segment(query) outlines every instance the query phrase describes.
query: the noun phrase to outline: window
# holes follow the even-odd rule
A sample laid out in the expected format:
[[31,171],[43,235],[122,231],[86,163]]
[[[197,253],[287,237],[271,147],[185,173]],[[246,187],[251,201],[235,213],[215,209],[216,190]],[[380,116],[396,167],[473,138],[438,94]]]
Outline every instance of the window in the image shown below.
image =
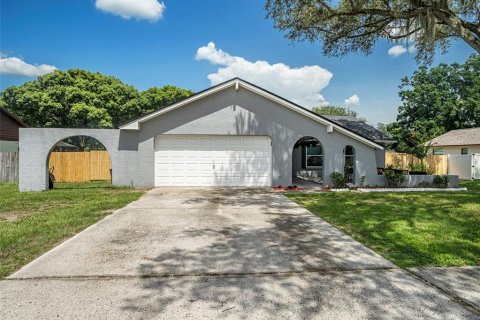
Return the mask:
[[317,145],[313,145],[307,146],[305,147],[306,157],[306,168],[319,168],[323,167],[323,150],[321,145],[319,144],[315,144]]
[[433,149],[433,154],[436,155],[443,155],[444,153],[444,149],[442,148],[437,148]]
[[463,155],[467,155],[468,153],[468,148],[461,148],[461,154]]
[[354,183],[355,165],[355,151],[353,147],[349,145],[347,145],[344,150],[344,175],[346,179],[347,183]]

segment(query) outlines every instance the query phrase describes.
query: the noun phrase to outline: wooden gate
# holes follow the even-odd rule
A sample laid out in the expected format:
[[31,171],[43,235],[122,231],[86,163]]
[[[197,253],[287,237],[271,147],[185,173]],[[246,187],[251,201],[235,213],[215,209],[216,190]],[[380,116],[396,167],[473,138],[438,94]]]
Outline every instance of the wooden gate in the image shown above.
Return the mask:
[[111,180],[111,162],[107,151],[89,151],[85,152],[52,152],[49,159],[49,169],[52,170],[55,177],[56,182],[85,182],[93,180]]

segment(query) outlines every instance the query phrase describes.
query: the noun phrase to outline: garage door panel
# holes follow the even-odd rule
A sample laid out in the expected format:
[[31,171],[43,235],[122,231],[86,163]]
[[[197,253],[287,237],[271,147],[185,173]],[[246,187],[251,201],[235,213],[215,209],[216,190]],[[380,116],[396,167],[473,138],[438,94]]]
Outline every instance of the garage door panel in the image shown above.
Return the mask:
[[269,152],[267,151],[229,151],[227,154],[229,158],[269,158],[270,156]]
[[268,163],[255,163],[251,164],[239,163],[230,163],[229,165],[223,164],[216,164],[215,167],[216,171],[235,172],[259,172],[263,174],[270,169],[270,164]]
[[222,186],[271,186],[271,145],[269,137],[257,136],[158,136],[155,140],[155,186],[172,185]]

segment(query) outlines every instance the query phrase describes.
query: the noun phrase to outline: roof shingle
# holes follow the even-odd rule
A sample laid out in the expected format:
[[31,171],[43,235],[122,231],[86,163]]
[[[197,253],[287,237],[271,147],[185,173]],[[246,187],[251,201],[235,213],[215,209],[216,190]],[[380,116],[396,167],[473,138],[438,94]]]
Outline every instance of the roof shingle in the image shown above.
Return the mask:
[[388,144],[396,142],[396,140],[386,135],[377,129],[370,125],[352,116],[328,115],[321,115],[324,117],[364,137],[370,140],[374,141],[378,143]]
[[462,129],[454,130],[450,131],[431,140],[426,143],[426,145],[435,146],[446,146],[473,145],[480,144],[480,127],[478,128]]

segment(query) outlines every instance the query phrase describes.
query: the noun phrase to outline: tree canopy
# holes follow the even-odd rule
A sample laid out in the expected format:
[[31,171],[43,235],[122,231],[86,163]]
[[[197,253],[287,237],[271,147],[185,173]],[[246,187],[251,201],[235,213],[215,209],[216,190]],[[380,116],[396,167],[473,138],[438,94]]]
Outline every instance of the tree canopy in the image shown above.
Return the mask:
[[441,64],[436,67],[429,68],[422,66],[410,77],[405,77],[402,81],[399,94],[402,102],[398,112],[397,121],[387,126],[387,132],[399,141],[398,145],[394,148],[398,151],[413,153],[422,156],[426,151],[423,145],[429,140],[437,136],[452,130],[476,127],[480,127],[480,55],[471,55],[464,64]]
[[359,117],[357,112],[343,107],[331,106],[318,106],[320,107],[315,107],[311,110],[319,115],[334,115],[347,116],[351,116],[360,120],[366,123],[366,119]]
[[266,4],[267,16],[274,19],[274,27],[287,32],[286,37],[293,41],[323,41],[323,53],[330,56],[340,56],[350,52],[359,51],[370,54],[377,41],[382,38],[391,41],[406,41],[413,42],[417,50],[417,61],[431,62],[437,48],[446,51],[452,38],[462,39],[480,54],[480,5],[478,0],[382,0],[340,0],[336,1],[322,0],[267,0]]
[[165,86],[161,88],[154,87],[142,92],[114,77],[78,69],[72,69],[67,71],[55,71],[19,86],[8,87],[0,96],[0,105],[22,118],[27,124],[33,127],[99,128],[113,128],[130,119],[160,108],[189,96],[194,92],[172,86]]

